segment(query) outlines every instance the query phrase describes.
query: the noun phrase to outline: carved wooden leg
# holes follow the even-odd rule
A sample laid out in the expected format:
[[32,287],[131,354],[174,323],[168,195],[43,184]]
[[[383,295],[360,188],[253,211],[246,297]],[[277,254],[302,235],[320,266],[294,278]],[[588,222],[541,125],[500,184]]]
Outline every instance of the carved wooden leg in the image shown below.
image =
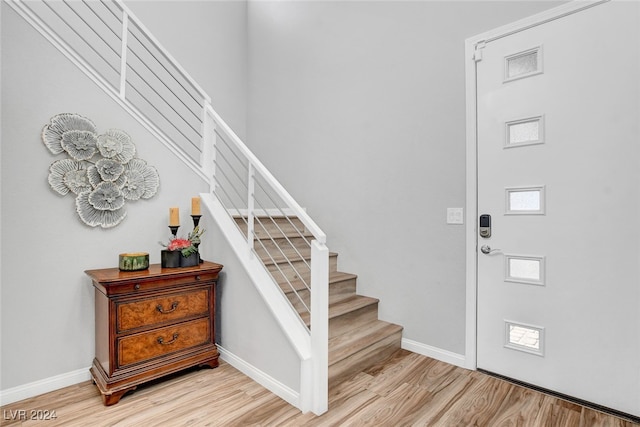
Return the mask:
[[213,369],[219,366],[218,357],[215,358],[207,361],[206,361],[198,365],[200,367],[198,368],[208,367]]
[[121,397],[127,392],[135,390],[138,386],[133,386],[128,388],[116,391],[107,394],[102,392],[102,401],[105,406],[110,406],[118,403]]

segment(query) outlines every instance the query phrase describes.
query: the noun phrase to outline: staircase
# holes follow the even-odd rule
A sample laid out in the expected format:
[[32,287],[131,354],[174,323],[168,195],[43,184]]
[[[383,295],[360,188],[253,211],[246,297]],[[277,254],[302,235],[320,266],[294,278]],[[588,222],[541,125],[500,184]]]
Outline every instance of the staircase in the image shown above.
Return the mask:
[[[350,376],[377,363],[389,356],[400,347],[402,327],[378,319],[378,299],[356,294],[357,275],[338,271],[337,264],[338,253],[329,253],[329,387],[334,386]],[[308,273],[298,273],[306,270],[298,267],[311,259],[308,241],[312,236],[309,232],[300,237],[299,230],[304,230],[304,226],[297,218],[287,217],[265,217],[256,219],[254,249],[303,321],[309,327],[310,290],[304,285],[309,282]],[[236,223],[246,236],[247,221],[246,217],[234,216]]]
[[[163,47],[121,0],[103,0],[99,2],[68,2],[3,0],[37,30],[115,101],[137,120],[162,144],[210,186],[210,192],[201,194],[203,201],[290,343],[300,360],[300,390],[298,396],[270,382],[271,390],[306,412],[310,410],[319,415],[327,411],[327,383],[333,385],[387,356],[400,346],[402,327],[377,320],[377,299],[356,295],[356,276],[337,271],[337,254],[329,254],[324,233],[211,106],[211,99]],[[259,226],[261,212],[267,213],[271,226]],[[263,378],[262,372],[250,371],[257,378]],[[313,325],[310,298],[313,293]],[[265,262],[266,271],[256,257]],[[234,228],[234,214],[239,230]],[[268,212],[277,212],[275,217]]]

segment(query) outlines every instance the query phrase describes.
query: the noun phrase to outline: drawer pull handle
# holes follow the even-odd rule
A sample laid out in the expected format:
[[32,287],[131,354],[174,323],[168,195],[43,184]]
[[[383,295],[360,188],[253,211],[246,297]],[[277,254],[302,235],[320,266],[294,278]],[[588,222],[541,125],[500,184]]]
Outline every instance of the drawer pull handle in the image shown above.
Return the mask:
[[167,314],[172,312],[175,311],[179,303],[180,302],[176,301],[172,303],[171,308],[171,309],[165,311],[161,303],[156,306],[157,311],[161,313],[162,314]]
[[169,345],[174,343],[177,339],[179,335],[178,333],[174,333],[172,338],[173,339],[167,342],[164,342],[164,340],[162,337],[158,337],[157,340],[157,342],[161,345]]
[[201,279],[200,275],[196,275],[195,278],[195,280],[199,281]]

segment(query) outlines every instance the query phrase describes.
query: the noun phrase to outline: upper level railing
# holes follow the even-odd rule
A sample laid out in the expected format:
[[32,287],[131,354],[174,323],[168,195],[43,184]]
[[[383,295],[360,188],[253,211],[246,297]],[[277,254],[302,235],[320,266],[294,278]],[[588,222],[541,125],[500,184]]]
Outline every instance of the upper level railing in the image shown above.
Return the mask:
[[[210,185],[212,193],[232,216],[240,219],[239,232],[244,233],[248,251],[266,256],[274,280],[285,284],[297,297],[297,307],[309,312],[311,320],[310,335],[312,360],[327,362],[328,322],[327,318],[328,256],[325,234],[212,108],[210,98],[132,13],[121,0],[81,1],[44,1],[4,0],[79,67],[97,84],[151,132],[170,150]],[[315,393],[314,413],[326,412],[326,366],[315,369],[320,373],[313,381],[324,382]],[[306,243],[301,246],[290,241],[296,236]]]
[[324,233],[254,155],[240,141],[230,128],[224,124],[212,109],[208,107],[207,112],[216,124],[215,133],[216,142],[212,161],[215,172],[213,193],[235,218],[240,230],[246,235],[248,248],[257,251],[269,264],[272,276],[290,293],[296,295],[295,305],[304,311],[311,312],[308,300],[300,294],[311,292],[311,267],[310,252],[312,239],[324,246],[327,238]]
[[5,0],[109,94],[120,103],[177,155],[206,180],[211,178],[204,175],[200,164],[202,148],[205,106],[210,103],[210,98],[121,1],[37,1]]

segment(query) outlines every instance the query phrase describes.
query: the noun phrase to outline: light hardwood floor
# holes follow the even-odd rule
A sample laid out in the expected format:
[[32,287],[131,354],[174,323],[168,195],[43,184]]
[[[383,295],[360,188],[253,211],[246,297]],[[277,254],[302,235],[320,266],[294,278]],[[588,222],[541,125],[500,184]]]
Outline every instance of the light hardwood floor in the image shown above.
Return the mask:
[[[124,396],[118,404],[108,407],[103,406],[97,389],[90,381],[2,407],[2,426],[13,426],[230,426],[469,426],[640,426],[636,424],[500,380],[481,373],[460,368],[400,349],[388,360],[364,371],[332,388],[328,412],[319,417],[302,413],[245,376],[225,362],[215,369],[192,370],[139,387],[135,392]],[[27,417],[45,414],[39,411],[55,411],[56,420],[20,420],[21,409]]]

